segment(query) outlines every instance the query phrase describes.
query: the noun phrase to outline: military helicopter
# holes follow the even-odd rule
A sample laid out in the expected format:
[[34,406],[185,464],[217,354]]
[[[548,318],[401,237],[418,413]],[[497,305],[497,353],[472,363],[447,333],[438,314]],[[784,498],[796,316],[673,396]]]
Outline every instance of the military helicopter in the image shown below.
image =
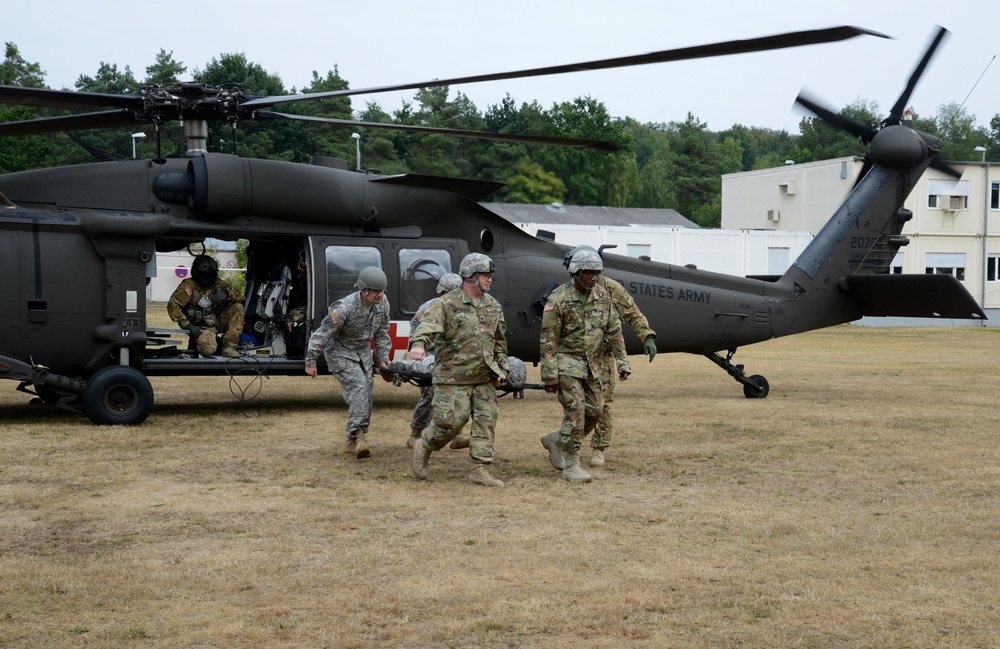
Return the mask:
[[[12,296],[0,319],[7,334],[0,344],[0,375],[46,403],[84,414],[97,424],[140,424],[151,413],[154,398],[149,376],[226,374],[236,362],[261,362],[268,374],[303,375],[303,343],[333,301],[351,292],[360,268],[376,264],[387,272],[397,354],[404,350],[409,318],[433,292],[438,278],[470,252],[488,253],[498,266],[492,292],[507,310],[509,352],[527,362],[538,360],[540,319],[548,293],[568,279],[562,262],[568,247],[522,231],[478,203],[502,186],[495,183],[409,174],[391,175],[348,170],[345,162],[317,157],[309,164],[252,159],[205,151],[207,124],[214,120],[285,119],[420,131],[608,150],[603,142],[546,137],[501,135],[311,117],[265,110],[277,104],[346,95],[504,79],[776,49],[880,34],[853,27],[836,27],[549,68],[308,95],[258,97],[188,82],[175,88],[146,87],[130,96],[0,86],[0,103],[93,111],[58,117],[0,124],[0,137],[152,123],[158,132],[169,121],[182,120],[190,147],[186,157],[93,163],[0,175],[0,277]],[[886,275],[889,260],[906,241],[900,230],[911,216],[902,204],[925,168],[936,163],[940,140],[914,130],[902,117],[903,106],[941,38],[927,52],[888,118],[878,125],[857,125],[805,98],[799,100],[828,120],[870,141],[870,165],[852,192],[792,266],[781,277],[737,277],[603,252],[607,274],[627,287],[658,333],[657,350],[704,355],[741,384],[747,398],[764,398],[770,392],[767,380],[731,362],[737,347],[855,320],[865,315],[943,318],[986,318],[976,302],[954,277]],[[239,360],[183,354],[147,325],[145,289],[159,255],[197,245],[210,238],[247,241],[246,326],[256,339]],[[641,342],[627,334],[628,352],[641,353]]]

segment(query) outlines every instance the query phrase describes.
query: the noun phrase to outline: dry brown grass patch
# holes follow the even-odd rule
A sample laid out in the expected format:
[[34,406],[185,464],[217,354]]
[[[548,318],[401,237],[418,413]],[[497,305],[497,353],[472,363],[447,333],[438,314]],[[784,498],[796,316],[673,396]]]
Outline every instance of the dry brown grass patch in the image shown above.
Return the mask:
[[413,480],[405,441],[416,389],[377,382],[372,458],[362,462],[339,453],[346,410],[333,377],[267,379],[260,396],[239,410],[225,379],[153,379],[158,405],[141,428],[97,428],[70,414],[26,405],[27,397],[12,390],[0,391],[2,466],[0,470],[0,635],[10,647],[132,646],[139,647],[560,647],[730,647],[985,647],[994,645],[1000,587],[997,553],[1000,473],[996,443],[997,329],[867,329],[845,326],[745,348],[737,358],[772,383],[766,400],[744,400],[740,386],[702,358],[676,355],[634,359],[635,374],[616,393],[616,442],[591,485],[569,485],[549,466],[538,437],[557,426],[561,415],[554,397],[532,392],[522,401],[502,400],[495,474],[508,484],[502,491],[468,484],[468,454],[446,449],[431,456],[431,482]]

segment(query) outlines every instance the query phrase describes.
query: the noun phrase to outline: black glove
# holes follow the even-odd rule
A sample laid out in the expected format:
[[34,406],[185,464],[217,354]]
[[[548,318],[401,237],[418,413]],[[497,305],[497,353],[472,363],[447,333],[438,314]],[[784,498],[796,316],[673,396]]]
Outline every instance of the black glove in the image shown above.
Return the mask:
[[193,323],[189,323],[188,325],[184,327],[189,333],[192,338],[198,338],[203,330]]
[[229,290],[222,289],[217,292],[212,296],[211,301],[213,305],[217,305],[226,299],[229,293]]

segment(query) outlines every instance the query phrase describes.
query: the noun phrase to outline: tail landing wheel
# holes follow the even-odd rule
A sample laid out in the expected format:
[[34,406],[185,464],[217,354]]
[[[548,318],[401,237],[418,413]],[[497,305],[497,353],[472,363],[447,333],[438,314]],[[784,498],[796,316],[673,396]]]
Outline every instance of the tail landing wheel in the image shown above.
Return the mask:
[[710,360],[723,369],[732,377],[743,385],[744,396],[748,398],[761,399],[766,398],[769,392],[769,385],[765,377],[759,375],[745,376],[744,365],[732,363],[732,358],[736,352],[735,348],[728,350],[725,359],[715,352],[704,355]]
[[748,378],[746,383],[743,384],[743,390],[746,398],[753,398],[762,399],[767,397],[769,390],[769,385],[765,377],[758,375],[753,375]]

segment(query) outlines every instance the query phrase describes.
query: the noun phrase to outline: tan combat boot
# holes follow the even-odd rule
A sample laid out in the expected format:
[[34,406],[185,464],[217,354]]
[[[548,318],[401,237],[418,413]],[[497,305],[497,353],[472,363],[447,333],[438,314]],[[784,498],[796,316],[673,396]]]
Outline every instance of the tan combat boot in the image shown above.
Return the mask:
[[566,469],[564,455],[559,445],[559,431],[554,431],[542,437],[541,440],[542,445],[548,450],[550,462],[554,468],[561,470]]
[[226,344],[221,351],[221,356],[228,358],[240,358],[240,354],[233,346]]
[[451,449],[462,449],[471,447],[471,442],[470,438],[466,437],[460,433],[458,436],[457,436],[450,442],[449,447]]
[[594,448],[590,461],[590,467],[603,467],[605,464],[604,449]]
[[487,464],[477,464],[469,476],[469,480],[473,483],[490,487],[503,487],[505,483],[495,478],[489,473]]
[[426,480],[429,475],[428,466],[431,450],[421,436],[417,440],[414,445],[412,463],[414,474],[418,479]]
[[356,438],[355,455],[357,459],[369,458],[371,454],[370,448],[365,438],[366,429],[362,428],[357,431]]
[[408,448],[413,449],[415,444],[416,440],[420,438],[422,434],[422,430],[418,429],[411,429],[410,435],[407,440],[406,444]]
[[589,482],[592,480],[592,476],[583,470],[580,465],[580,453],[579,450],[565,453],[566,465],[562,473],[562,477],[570,481]]
[[347,437],[344,444],[343,452],[346,454],[355,454],[356,450],[356,438]]

